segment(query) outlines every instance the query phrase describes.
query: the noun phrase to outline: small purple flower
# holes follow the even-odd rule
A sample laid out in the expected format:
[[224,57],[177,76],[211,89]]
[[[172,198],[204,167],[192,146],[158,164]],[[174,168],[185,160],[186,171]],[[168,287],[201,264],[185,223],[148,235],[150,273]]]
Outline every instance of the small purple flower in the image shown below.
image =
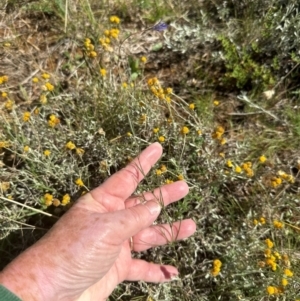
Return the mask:
[[161,21],[160,22],[153,26],[152,29],[153,30],[160,32],[161,32],[167,29],[168,27],[169,26],[165,23]]

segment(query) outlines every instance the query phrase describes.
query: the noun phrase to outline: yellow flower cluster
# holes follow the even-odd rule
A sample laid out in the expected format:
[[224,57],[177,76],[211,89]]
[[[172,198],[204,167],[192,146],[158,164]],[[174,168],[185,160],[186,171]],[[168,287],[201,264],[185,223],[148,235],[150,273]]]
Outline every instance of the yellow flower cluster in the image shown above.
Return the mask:
[[53,201],[53,195],[52,195],[48,193],[45,194],[43,200],[44,198],[44,204],[47,206],[51,206]]
[[71,198],[70,198],[69,194],[65,194],[62,199],[62,201],[56,198],[54,198],[52,194],[46,193],[43,198],[43,200],[44,204],[48,207],[52,205],[54,205],[56,207],[60,205],[65,206],[69,203]]
[[94,58],[97,56],[97,52],[93,49],[95,49],[95,46],[94,46],[89,38],[86,38],[84,42],[85,50],[86,48],[87,54],[88,56]]
[[53,128],[60,123],[60,119],[58,118],[53,114],[51,114],[48,121],[48,125]]
[[0,141],[0,150],[2,148],[6,148],[10,146],[10,142],[8,141]]
[[110,18],[110,22],[113,23],[119,24],[120,22],[120,18],[116,16],[111,16]]
[[295,178],[292,175],[288,174],[281,170],[280,169],[277,173],[278,176],[282,179],[289,183],[293,183],[292,184],[295,182]]
[[84,184],[81,178],[79,178],[75,180],[75,184],[81,187],[85,185]]
[[31,113],[27,111],[23,113],[23,120],[24,122],[28,122],[30,120],[31,114]]
[[9,111],[11,111],[13,107],[14,103],[13,101],[9,99],[9,101],[8,99],[5,103],[5,108]]
[[[267,249],[265,249],[264,254],[266,258],[264,263],[259,266],[263,267],[265,265],[271,267],[272,270],[275,271],[277,270],[277,263],[280,259],[285,266],[289,266],[290,264],[288,257],[286,254],[281,255],[279,252],[273,251],[273,253],[271,249],[273,248],[274,244],[270,239],[266,239],[265,242],[267,246]],[[283,274],[283,276],[281,280],[281,285],[279,286],[268,286],[267,289],[267,293],[270,295],[275,295],[280,294],[284,292],[284,288],[288,285],[288,281],[287,278],[289,277],[293,277],[293,273],[289,268],[285,268]]]
[[227,139],[223,138],[223,133],[224,135],[225,129],[221,126],[217,126],[215,130],[214,131],[211,136],[212,136],[213,139],[218,140],[219,140],[221,145],[225,144]]
[[255,219],[254,220],[253,222],[255,226],[259,224],[263,225],[267,222],[266,221],[264,217],[260,217],[260,219],[259,220]]
[[76,147],[76,145],[71,141],[70,141],[66,143],[65,147],[70,150],[74,150],[75,148],[77,155],[81,155],[80,156],[84,154],[84,150],[81,148]]
[[113,28],[109,30],[105,30],[104,33],[106,37],[110,37],[116,39],[118,38],[120,31],[120,30],[116,28]]
[[216,277],[219,274],[221,270],[222,263],[219,259],[215,259],[213,262],[213,267],[211,271],[212,276]]
[[267,289],[267,293],[270,295],[275,295],[283,293],[283,289],[282,287],[268,286]]
[[54,86],[50,83],[49,82],[45,83],[44,87],[45,85],[45,89],[44,90],[50,91],[50,92],[54,90]]
[[289,283],[287,279],[289,277],[293,277],[293,272],[289,269],[285,268],[287,269],[284,269],[284,274],[282,279],[281,280],[281,286],[268,286],[267,289],[267,293],[270,295],[275,295],[280,294],[284,292],[284,286],[285,288],[288,284]]
[[0,79],[0,85],[7,82],[8,80],[8,76],[4,75],[5,76],[1,76]]
[[167,167],[165,165],[161,165],[161,167],[155,171],[156,175],[160,176],[161,175],[166,172],[167,172]]
[[69,141],[66,145],[66,148],[72,150],[76,148],[76,146],[73,142]]
[[277,220],[274,220],[273,223],[274,227],[278,229],[282,229],[284,226],[285,225],[281,222]]
[[159,81],[156,77],[155,77],[147,79],[147,83],[149,88],[154,95],[160,99],[164,100],[168,103],[172,102],[171,101],[171,99],[169,95],[172,93],[172,88],[167,88],[164,90],[161,85]]
[[243,163],[241,166],[244,171],[248,177],[252,177],[254,176],[254,172],[252,168],[252,164],[249,160],[248,162]]

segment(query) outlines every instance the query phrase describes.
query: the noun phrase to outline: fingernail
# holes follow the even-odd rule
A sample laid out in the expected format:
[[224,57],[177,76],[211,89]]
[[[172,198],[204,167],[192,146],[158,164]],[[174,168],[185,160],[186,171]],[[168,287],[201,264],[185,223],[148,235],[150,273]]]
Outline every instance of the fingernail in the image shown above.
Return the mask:
[[154,201],[148,201],[146,204],[147,207],[152,215],[156,215],[161,211],[161,207],[158,202]]

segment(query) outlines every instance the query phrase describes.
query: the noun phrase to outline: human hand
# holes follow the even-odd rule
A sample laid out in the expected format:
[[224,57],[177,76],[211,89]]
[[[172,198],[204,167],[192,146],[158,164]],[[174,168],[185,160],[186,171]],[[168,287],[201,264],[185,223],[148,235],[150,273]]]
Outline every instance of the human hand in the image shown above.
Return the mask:
[[150,263],[131,257],[130,237],[132,237],[134,251],[139,252],[175,239],[183,239],[193,234],[196,228],[195,223],[189,219],[169,225],[151,226],[160,213],[162,202],[165,206],[184,197],[188,192],[188,185],[182,181],[163,186],[152,192],[145,192],[142,197],[131,196],[139,183],[161,156],[162,150],[160,144],[154,143],[147,148],[125,168],[116,173],[100,186],[82,197],[78,201],[53,227],[43,238],[8,265],[0,275],[0,282],[17,295],[24,301],[43,300],[52,301],[68,300],[91,301],[106,300],[116,286],[125,280],[132,281],[162,282],[169,281],[179,273],[175,267]]

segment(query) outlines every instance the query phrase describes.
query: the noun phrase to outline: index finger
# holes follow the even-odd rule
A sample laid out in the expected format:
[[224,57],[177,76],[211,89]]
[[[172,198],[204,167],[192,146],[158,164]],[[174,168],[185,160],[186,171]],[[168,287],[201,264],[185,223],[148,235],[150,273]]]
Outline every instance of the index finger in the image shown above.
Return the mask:
[[90,192],[96,201],[98,196],[103,195],[103,194],[120,199],[124,201],[135,191],[140,181],[144,179],[145,175],[149,172],[151,168],[158,160],[162,154],[162,146],[157,142],[152,144],[148,147],[138,156],[129,164],[124,168],[116,173],[105,181],[102,185]]

